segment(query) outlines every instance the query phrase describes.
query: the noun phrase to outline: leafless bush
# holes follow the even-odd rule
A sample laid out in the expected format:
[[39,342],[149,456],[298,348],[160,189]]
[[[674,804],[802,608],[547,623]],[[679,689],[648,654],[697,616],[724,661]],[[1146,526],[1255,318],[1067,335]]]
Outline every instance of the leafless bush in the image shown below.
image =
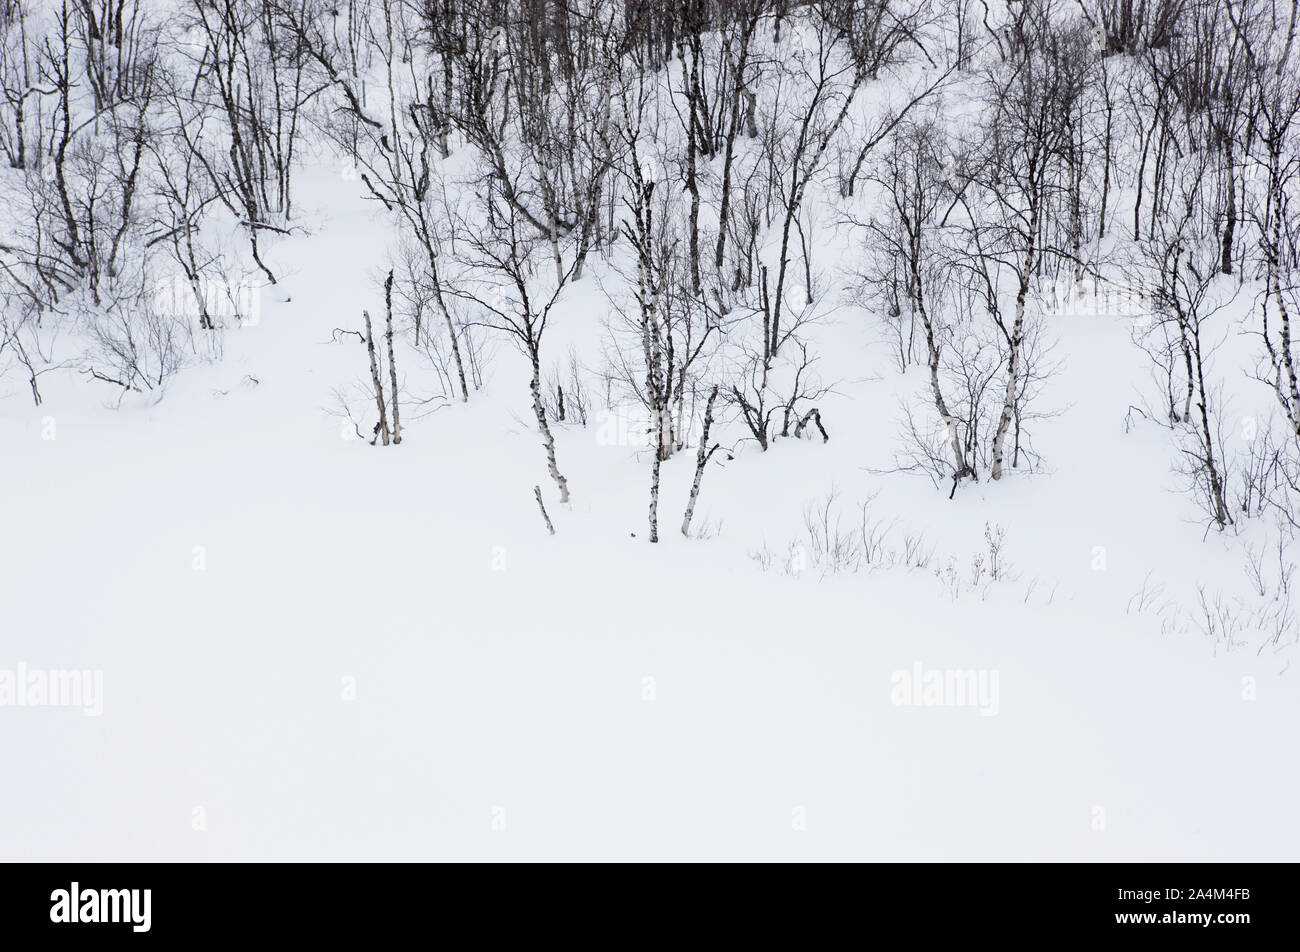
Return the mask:
[[1128,609],[1131,613],[1159,613],[1162,632],[1177,633],[1194,630],[1225,651],[1254,645],[1257,653],[1286,648],[1300,641],[1300,626],[1292,599],[1295,565],[1290,555],[1296,532],[1285,520],[1278,520],[1268,531],[1268,538],[1243,545],[1243,571],[1247,586],[1244,591],[1229,585],[1210,586],[1198,582],[1194,607],[1183,609],[1176,599],[1164,597],[1165,585],[1145,580],[1142,589],[1129,600]]
[[117,301],[89,312],[88,334],[90,345],[85,361],[85,372],[94,379],[113,384],[125,391],[151,391],[159,388],[186,364],[186,353],[191,340],[191,329],[186,321],[156,309],[145,294],[132,301]]
[[1010,569],[1003,552],[1005,545],[1005,531],[1002,527],[985,523],[984,537],[987,545],[987,567],[990,578],[994,581],[1003,581],[1007,576]]
[[567,423],[583,427],[588,425],[591,406],[590,389],[586,374],[579,363],[576,351],[571,347],[567,363],[561,368],[556,368],[548,375],[545,385],[545,407],[549,418],[558,423]]
[[861,533],[851,528],[845,528],[838,510],[836,493],[831,491],[820,504],[805,506],[804,523],[811,566],[827,574],[856,571],[863,562],[865,527]]
[[[934,549],[920,532],[905,532],[898,546],[888,542],[898,525],[897,520],[883,520],[873,515],[874,495],[858,505],[858,510],[851,522],[842,509],[837,492],[831,491],[818,502],[805,505],[803,516],[804,532],[789,543],[781,566],[785,574],[798,576],[811,569],[820,577],[890,569],[922,570],[933,574],[954,600],[969,589],[982,588],[986,593],[989,585],[1011,580],[1013,576],[1005,555],[1005,532],[1001,527],[986,524],[985,538],[986,550],[972,554],[968,569],[963,573],[956,555],[936,564]],[[750,555],[766,572],[776,563],[776,558],[765,546]]]

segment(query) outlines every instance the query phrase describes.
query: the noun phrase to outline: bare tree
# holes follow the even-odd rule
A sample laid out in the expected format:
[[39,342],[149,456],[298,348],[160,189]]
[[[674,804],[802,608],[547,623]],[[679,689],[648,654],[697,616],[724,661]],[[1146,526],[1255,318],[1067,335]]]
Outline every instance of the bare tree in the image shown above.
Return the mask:
[[559,489],[561,503],[569,502],[569,486],[557,463],[555,441],[547,419],[542,390],[542,346],[552,311],[577,267],[577,255],[572,253],[557,279],[541,262],[551,263],[545,236],[539,236],[517,207],[491,179],[472,218],[461,217],[456,224],[461,274],[447,284],[447,293],[478,306],[483,314],[481,322],[511,338],[526,360],[530,371],[529,387],[533,412],[542,438],[549,473]]
[[1005,366],[1002,405],[993,436],[991,478],[1001,479],[1006,461],[1006,441],[1017,415],[1017,397],[1023,390],[1026,370],[1025,347],[1028,337],[1026,310],[1035,276],[1046,258],[1068,256],[1066,249],[1046,243],[1045,226],[1053,198],[1062,190],[1061,159],[1068,149],[1068,111],[1082,84],[1081,57],[1088,41],[1082,30],[1057,28],[1044,7],[1017,23],[1017,53],[992,69],[987,80],[988,111],[985,119],[984,142],[968,174],[970,185],[960,191],[959,200],[965,214],[963,265],[975,276],[985,309],[1003,344]]
[[[933,404],[947,434],[951,455],[951,477],[954,484],[975,473],[968,459],[957,421],[947,402],[942,370],[944,350],[954,330],[945,314],[948,304],[946,257],[939,219],[945,205],[951,201],[952,191],[944,176],[952,157],[943,148],[944,132],[937,119],[932,116],[903,123],[894,132],[875,178],[888,198],[883,214],[867,223],[868,245],[877,249],[873,260],[863,274],[864,284],[876,291],[876,302],[888,313],[902,314],[904,307],[913,325],[919,321]],[[912,339],[909,335],[904,353],[910,355]]]

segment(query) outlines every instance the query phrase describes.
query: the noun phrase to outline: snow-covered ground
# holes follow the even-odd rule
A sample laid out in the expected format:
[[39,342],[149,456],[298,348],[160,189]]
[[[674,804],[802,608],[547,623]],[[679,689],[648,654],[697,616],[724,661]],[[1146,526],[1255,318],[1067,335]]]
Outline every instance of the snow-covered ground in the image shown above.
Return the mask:
[[[951,501],[919,475],[894,472],[900,398],[925,384],[917,367],[899,376],[877,327],[856,308],[828,316],[820,373],[837,387],[821,404],[831,440],[778,440],[766,455],[747,442],[706,471],[692,540],[676,532],[694,471],[693,450],[664,464],[663,542],[647,545],[648,458],[600,424],[557,427],[558,454],[574,494],[569,507],[555,501],[517,356],[501,345],[472,401],[405,418],[404,443],[384,450],[344,436],[333,392],[368,376],[363,346],[331,334],[383,309],[380,276],[392,227],[356,183],[326,163],[302,174],[299,203],[310,230],[269,250],[283,280],[262,293],[260,322],[227,332],[223,359],[181,373],[163,393],[125,399],[72,373],[42,378],[43,405],[34,408],[16,377],[0,402],[0,668],[102,671],[102,715],[52,705],[0,707],[0,857],[11,859],[539,859],[654,858],[1226,860],[1295,858],[1300,846],[1294,799],[1299,698],[1289,650],[1254,632],[1233,648],[1206,636],[1189,621],[1195,584],[1244,591],[1241,537],[1208,534],[1176,482],[1167,432],[1132,419],[1147,371],[1123,317],[1061,314],[1051,319],[1060,365],[1042,400],[1061,414],[1036,427],[1043,471],[963,487]],[[910,534],[934,552],[929,567],[830,572],[808,547],[804,513],[832,495],[848,529],[865,501],[896,553]],[[591,277],[567,291],[554,326],[567,339],[595,338],[605,301]],[[934,705],[905,693],[929,673],[969,673],[983,693]],[[1007,578],[971,582],[987,529],[1003,530]],[[546,535],[532,487],[542,485],[557,535]]]

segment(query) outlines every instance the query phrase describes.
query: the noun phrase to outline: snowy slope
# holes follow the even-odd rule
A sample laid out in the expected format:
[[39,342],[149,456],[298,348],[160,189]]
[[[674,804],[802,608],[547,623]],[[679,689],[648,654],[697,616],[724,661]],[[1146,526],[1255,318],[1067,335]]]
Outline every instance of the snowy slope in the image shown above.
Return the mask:
[[[1289,656],[1258,637],[1233,649],[1130,603],[1148,578],[1182,600],[1194,581],[1241,587],[1241,540],[1207,535],[1175,485],[1164,431],[1124,422],[1145,371],[1122,318],[1064,314],[1052,324],[1062,365],[1044,400],[1062,413],[1038,428],[1044,471],[964,488],[951,500],[918,475],[892,473],[900,399],[925,383],[916,369],[900,377],[865,313],[840,307],[828,320],[821,373],[837,387],[822,407],[832,440],[778,441],[767,455],[744,443],[706,472],[693,540],[675,532],[695,465],[693,451],[666,463],[663,543],[645,544],[648,457],[587,427],[558,427],[558,451],[575,496],[567,508],[554,500],[516,355],[501,346],[481,395],[407,421],[404,443],[384,450],[345,438],[332,393],[366,378],[364,348],[331,333],[383,308],[378,282],[392,226],[328,161],[302,175],[300,196],[312,234],[283,241],[268,253],[285,278],[262,295],[260,323],[229,332],[223,360],[180,374],[161,398],[124,400],[73,375],[46,377],[39,409],[16,392],[0,402],[2,667],[101,669],[104,713],[19,705],[0,710],[0,856],[12,859],[674,858],[927,859],[1285,859],[1300,848],[1293,801],[1298,698]],[[806,511],[835,491],[848,525],[866,499],[898,548],[908,533],[923,533],[934,566],[833,574],[799,560]],[[900,705],[896,674],[916,667],[996,675],[996,703],[979,706]],[[1003,528],[1010,579],[948,585],[933,570],[950,562],[963,580],[985,545],[985,524]],[[598,325],[605,299],[587,278],[565,300],[556,324],[576,340]],[[558,534],[547,536],[531,492],[541,484]]]

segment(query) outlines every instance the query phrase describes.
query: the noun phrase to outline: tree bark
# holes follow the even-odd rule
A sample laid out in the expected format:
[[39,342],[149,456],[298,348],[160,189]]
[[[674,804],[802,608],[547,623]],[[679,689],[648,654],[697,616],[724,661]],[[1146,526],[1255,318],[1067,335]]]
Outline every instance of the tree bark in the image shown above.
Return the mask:
[[402,439],[399,410],[398,391],[398,381],[396,373],[393,342],[392,299],[393,272],[390,268],[385,284],[386,324],[386,335],[391,387],[391,399],[393,423],[393,444],[400,444]]
[[390,440],[386,408],[382,384],[375,347],[370,316],[368,311],[363,311],[366,330],[366,340],[372,377],[372,383],[380,419],[375,428],[375,439],[371,440],[372,446],[376,439],[382,438],[383,445],[389,445]]
[[541,491],[539,486],[535,485],[534,490],[535,498],[539,507],[549,534],[553,536],[555,532],[553,525],[545,508]]
[[689,537],[689,529],[698,496],[705,467],[713,452],[718,448],[717,444],[711,449],[707,449],[709,434],[713,419],[713,412],[719,389],[715,384],[706,406],[701,437],[700,437],[695,474],[681,529],[683,535]]
[[547,422],[541,391],[539,359],[535,353],[531,356],[532,368],[532,377],[530,383],[534,411],[542,436],[547,458],[548,470],[560,491],[560,503],[569,503],[569,493],[567,481],[559,470],[556,457],[554,438]]

